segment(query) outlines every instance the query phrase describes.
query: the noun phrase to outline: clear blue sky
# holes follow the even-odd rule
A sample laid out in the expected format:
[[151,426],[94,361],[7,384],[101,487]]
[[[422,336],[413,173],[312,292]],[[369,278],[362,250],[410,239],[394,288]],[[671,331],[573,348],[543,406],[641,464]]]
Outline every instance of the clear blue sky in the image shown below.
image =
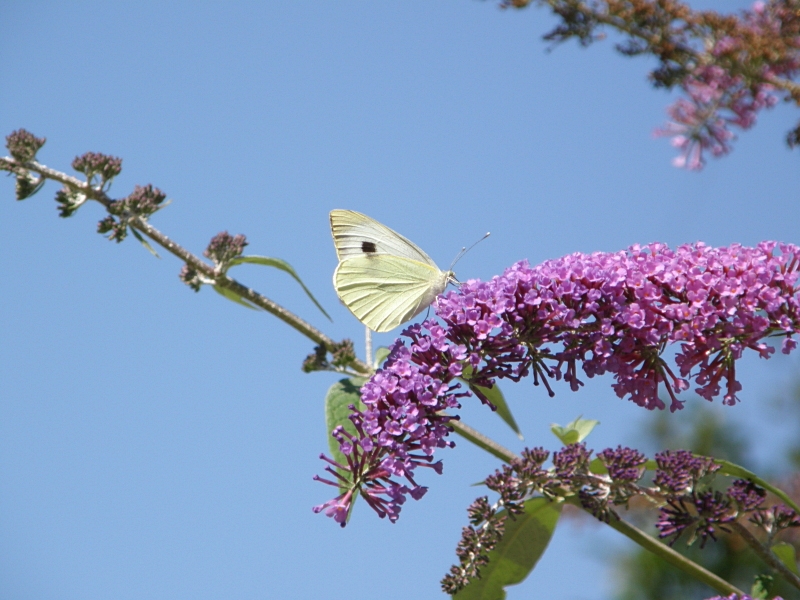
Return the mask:
[[[800,115],[783,104],[762,116],[755,130],[741,135],[733,154],[697,174],[672,168],[673,149],[651,132],[664,122],[669,96],[645,83],[650,59],[623,59],[605,41],[587,50],[570,43],[548,54],[541,36],[553,23],[545,10],[501,11],[491,2],[456,0],[386,2],[5,2],[0,8],[0,134],[24,127],[49,140],[38,157],[49,166],[68,171],[72,157],[93,150],[123,157],[123,170],[111,193],[126,196],[136,184],[156,184],[174,201],[151,222],[196,254],[221,230],[248,235],[250,253],[286,258],[298,271],[335,319],[329,324],[283,274],[244,266],[235,276],[338,338],[362,338],[362,328],[338,302],[329,280],[336,263],[326,216],[332,207],[361,210],[411,238],[445,267],[460,248],[491,229],[492,235],[457,265],[459,278],[490,277],[521,258],[535,263],[575,251],[613,251],[649,241],[753,244],[768,238],[798,243],[800,154],[787,150],[782,137]],[[445,475],[422,474],[429,495],[406,506],[397,525],[377,519],[362,503],[346,530],[310,510],[331,492],[311,479],[323,466],[316,456],[327,448],[321,400],[336,376],[299,372],[312,344],[274,318],[240,308],[207,289],[196,295],[177,280],[180,262],[165,253],[157,261],[132,238],[119,246],[94,233],[101,209],[91,204],[67,221],[56,217],[53,185],[23,204],[13,201],[13,179],[0,180],[0,245],[4,258],[0,328],[0,598],[16,599],[441,598],[437,582],[450,566],[468,503],[481,491],[470,486],[496,467],[496,461],[458,439],[457,449],[443,452]],[[530,445],[557,446],[547,427],[583,415],[603,421],[589,442],[596,448],[641,441],[644,410],[615,397],[605,377],[576,394],[559,384],[555,400],[528,382],[504,388]],[[508,598],[603,599],[613,583],[598,553],[617,536],[568,525],[560,529],[539,569]],[[778,358],[770,362],[744,361],[742,405],[723,412],[775,440],[788,435],[765,408],[798,360]],[[467,407],[464,419],[517,451],[523,445],[481,407]],[[584,569],[597,585],[582,586],[575,569]],[[732,9],[746,3],[717,1],[702,6]],[[774,447],[760,444],[763,467]]]

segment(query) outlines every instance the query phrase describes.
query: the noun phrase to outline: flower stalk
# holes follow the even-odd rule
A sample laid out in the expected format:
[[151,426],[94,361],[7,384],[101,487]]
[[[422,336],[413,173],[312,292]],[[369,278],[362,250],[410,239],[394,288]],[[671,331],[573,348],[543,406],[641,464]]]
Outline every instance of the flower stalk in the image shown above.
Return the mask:
[[[22,199],[35,193],[47,179],[62,184],[63,188],[57,196],[62,216],[69,216],[86,201],[93,200],[101,204],[110,215],[100,223],[100,232],[111,232],[110,238],[121,242],[126,227],[146,237],[185,263],[188,268],[200,275],[203,281],[231,292],[273,315],[329,352],[335,352],[343,344],[334,340],[294,313],[231,277],[225,272],[227,265],[212,266],[168,237],[148,222],[147,217],[158,209],[164,197],[157,189],[137,187],[138,197],[149,194],[158,196],[154,205],[145,210],[136,210],[124,200],[114,200],[106,192],[110,180],[119,173],[121,160],[90,152],[74,161],[73,166],[86,173],[88,181],[84,181],[35,161],[35,153],[45,143],[22,129],[7,137],[12,156],[0,157],[0,171],[6,171],[18,177],[18,198]],[[374,371],[369,364],[351,356],[346,372],[367,375]],[[26,193],[20,194],[20,185]],[[32,173],[38,174],[38,178],[34,179]]]
[[[745,593],[700,565],[679,553],[669,546],[655,539],[633,525],[621,519],[611,519],[606,524],[650,552],[697,580],[725,595],[736,594],[743,596]],[[580,507],[580,501],[574,497],[567,500],[570,504]]]
[[739,522],[735,522],[731,525],[734,532],[741,536],[763,561],[773,569],[788,582],[798,589],[800,589],[800,577],[789,569],[770,549],[759,541],[748,528]]

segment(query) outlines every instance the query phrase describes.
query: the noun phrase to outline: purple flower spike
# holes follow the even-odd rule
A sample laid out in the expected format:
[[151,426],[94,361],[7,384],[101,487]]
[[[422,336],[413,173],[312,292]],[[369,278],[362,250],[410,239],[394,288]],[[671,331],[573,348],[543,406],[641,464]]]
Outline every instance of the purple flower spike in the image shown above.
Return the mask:
[[[735,361],[748,347],[767,359],[774,350],[760,341],[773,334],[788,336],[782,350],[787,353],[796,347],[790,335],[800,327],[800,302],[795,288],[800,250],[796,246],[765,241],[756,248],[737,246],[712,248],[700,243],[672,250],[662,244],[630,247],[627,252],[575,254],[533,267],[522,261],[488,282],[469,281],[437,301],[437,314],[445,321],[448,340],[464,345],[468,354],[479,359],[472,381],[483,386],[498,378],[520,379],[533,371],[535,380],[565,379],[574,391],[580,387],[579,363],[588,378],[608,372],[615,374],[614,391],[648,409],[666,408],[658,394],[662,385],[670,399],[670,411],[679,410],[683,404],[676,395],[687,389],[692,378],[698,383],[697,393],[709,400],[723,393],[725,404],[735,404],[742,386],[735,378]],[[681,345],[676,361],[678,376],[660,355],[670,342]],[[488,334],[483,323],[496,324]]]
[[[382,516],[395,520],[407,494],[418,499],[425,491],[412,479],[418,465],[441,471],[441,463],[431,464],[435,450],[454,445],[446,440],[453,416],[441,412],[460,408],[461,399],[472,394],[457,378],[468,372],[468,386],[492,387],[499,378],[518,381],[531,373],[536,386],[541,380],[552,397],[551,380],[564,380],[574,390],[581,388],[580,369],[588,377],[612,373],[616,394],[650,410],[667,408],[658,393],[665,390],[671,412],[684,407],[677,395],[696,382],[696,392],[709,401],[722,394],[724,405],[735,405],[742,387],[736,378],[735,363],[748,348],[767,359],[775,350],[763,340],[783,336],[785,354],[795,349],[794,335],[800,330],[800,299],[797,286],[800,247],[765,241],[753,249],[737,245],[715,249],[700,243],[671,249],[663,244],[637,245],[617,253],[574,254],[533,267],[523,260],[487,282],[470,280],[436,300],[435,308],[441,324],[431,320],[407,328],[393,346],[387,362],[362,388],[361,397],[367,409],[350,415],[358,435],[339,440],[349,464],[337,465],[352,493],[336,501],[349,504],[357,492]],[[657,484],[676,494],[715,468],[690,457],[666,455]],[[607,455],[619,480],[634,479],[639,469],[638,457]],[[662,355],[669,344],[679,345],[673,368]]]
[[[361,398],[366,407],[365,411],[354,410],[350,417],[357,431],[355,437],[339,427],[332,433],[347,459],[347,465],[339,464],[326,457],[321,457],[331,465],[325,468],[337,481],[316,478],[322,482],[348,490],[331,500],[314,508],[314,512],[323,512],[343,525],[356,494],[360,494],[379,516],[396,521],[407,495],[418,501],[428,490],[414,481],[416,467],[428,467],[440,474],[442,470],[442,461],[434,462],[432,456],[436,449],[455,445],[444,438],[452,431],[448,424],[454,417],[441,414],[443,410],[460,408],[459,399],[470,393],[460,390],[462,384],[454,382],[456,370],[447,367],[466,358],[462,348],[446,341],[439,326],[432,321],[421,325],[413,325],[403,332],[411,342],[407,348],[399,339],[394,345],[386,362],[361,389]],[[431,333],[423,335],[423,326]]]
[[741,511],[746,512],[752,511],[759,507],[764,501],[766,497],[766,491],[753,483],[745,480],[735,480],[726,493],[739,505]]
[[629,448],[625,448],[618,446],[616,450],[609,448],[601,452],[597,455],[607,468],[610,478],[615,481],[632,483],[638,481],[642,476],[645,469],[646,457],[639,451]]

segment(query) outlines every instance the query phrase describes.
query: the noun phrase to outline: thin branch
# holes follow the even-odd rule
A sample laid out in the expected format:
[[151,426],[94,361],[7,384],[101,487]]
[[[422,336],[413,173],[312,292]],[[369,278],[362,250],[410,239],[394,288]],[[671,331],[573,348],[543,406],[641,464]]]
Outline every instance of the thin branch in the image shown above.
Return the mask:
[[[665,561],[725,596],[736,594],[743,598],[745,593],[720,577],[682,555],[667,545],[655,539],[643,531],[621,519],[612,517],[607,524],[614,529]],[[571,504],[585,510],[577,497],[573,496],[565,500]]]
[[800,589],[800,577],[789,569],[772,551],[758,540],[749,529],[737,521],[735,521],[730,524],[735,532],[740,535],[764,562],[777,572],[793,586]]
[[800,98],[800,84],[786,79],[774,77],[764,78],[764,81],[776,87],[786,91],[794,98]]
[[[609,27],[633,38],[640,40],[647,45],[648,52],[660,58],[658,50],[668,40],[672,46],[670,49],[671,53],[680,54],[697,65],[712,64],[717,60],[709,53],[700,50],[669,36],[667,30],[652,30],[638,25],[635,20],[599,9],[597,6],[588,4],[583,0],[539,0],[555,11],[566,6],[574,12],[582,15],[588,21]],[[702,17],[718,15],[701,11],[693,11],[687,6],[675,1],[670,7],[673,20],[681,20],[685,28],[681,31],[672,31],[677,36],[690,36],[684,40],[704,41],[703,31],[704,27],[714,29],[713,24],[705,23]],[[747,74],[748,79],[771,85],[788,93],[796,102],[800,102],[800,85],[790,79],[773,75],[766,75],[756,72]],[[604,3],[608,9],[610,3],[606,0]],[[521,2],[520,5],[526,5],[530,2]]]
[[[285,308],[225,274],[218,272],[215,268],[173,241],[139,216],[130,216],[127,221],[128,225],[145,235],[166,250],[212,281],[218,286],[230,290],[283,321],[316,343],[331,349],[338,345],[335,341],[304,320]],[[108,209],[114,201],[104,191],[78,179],[34,161],[21,164],[9,157],[0,157],[0,169],[19,174],[21,170],[32,171],[47,179],[55,181],[83,194],[88,198],[98,202]],[[357,359],[351,364],[360,374],[370,374],[372,370],[369,365]]]

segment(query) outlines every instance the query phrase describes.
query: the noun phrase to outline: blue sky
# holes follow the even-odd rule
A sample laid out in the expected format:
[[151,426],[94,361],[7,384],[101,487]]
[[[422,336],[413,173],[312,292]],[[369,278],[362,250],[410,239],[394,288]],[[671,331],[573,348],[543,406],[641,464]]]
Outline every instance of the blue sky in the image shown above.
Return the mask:
[[[336,262],[326,216],[333,207],[363,211],[414,240],[444,268],[459,249],[490,230],[493,234],[458,263],[458,278],[490,277],[521,258],[535,263],[572,252],[613,251],[650,241],[753,245],[766,238],[798,243],[800,156],[782,143],[799,114],[783,104],[761,116],[757,128],[741,135],[733,153],[698,174],[674,169],[670,144],[651,135],[664,121],[671,96],[646,85],[650,59],[623,59],[605,42],[584,50],[571,43],[549,52],[541,37],[554,23],[545,10],[501,11],[491,1],[443,0],[394,3],[320,2],[3,2],[0,16],[0,134],[23,127],[49,139],[38,158],[65,171],[74,156],[91,150],[123,157],[123,171],[110,192],[123,197],[137,184],[154,183],[173,200],[151,223],[198,255],[219,230],[247,234],[250,253],[283,258],[292,264],[335,319],[329,324],[283,273],[243,266],[233,275],[338,338],[362,339],[362,328],[339,303],[329,281]],[[429,495],[406,506],[397,525],[378,519],[362,505],[344,531],[310,510],[330,493],[310,478],[323,467],[317,457],[327,446],[321,399],[336,376],[299,372],[312,344],[276,319],[240,308],[207,289],[196,295],[176,279],[181,265],[165,252],[157,261],[132,239],[118,245],[94,233],[100,206],[85,206],[69,221],[56,217],[53,185],[23,204],[13,201],[13,179],[0,181],[0,246],[5,257],[0,324],[0,596],[17,599],[250,598],[440,598],[438,582],[449,566],[476,482],[497,466],[496,461],[463,441],[444,453],[445,475],[424,474]],[[528,382],[503,387],[529,444],[557,447],[548,426],[584,414],[603,423],[589,440],[594,447],[641,443],[645,411],[613,395],[610,378],[600,378],[577,394],[558,384],[555,400]],[[607,597],[614,579],[599,555],[608,545],[625,546],[612,531],[565,524],[535,573],[507,597],[581,600]],[[771,361],[744,360],[742,404],[720,411],[752,426],[755,466],[764,468],[792,430],[766,407],[788,382],[798,359],[779,357]],[[484,408],[467,406],[464,420],[518,451],[523,445]],[[701,6],[732,9],[746,2],[708,2]]]

